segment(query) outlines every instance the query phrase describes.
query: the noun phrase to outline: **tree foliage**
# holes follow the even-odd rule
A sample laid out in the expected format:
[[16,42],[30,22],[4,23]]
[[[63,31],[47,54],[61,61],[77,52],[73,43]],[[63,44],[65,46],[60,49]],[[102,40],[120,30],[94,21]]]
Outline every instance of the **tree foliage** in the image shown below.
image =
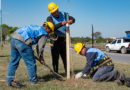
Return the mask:
[[107,39],[100,36],[99,35],[98,39],[94,39],[96,40],[96,43],[106,43]]
[[[16,27],[12,27],[5,24],[2,24],[2,41],[5,41],[7,35],[11,36],[10,35],[18,28]],[[11,38],[10,39],[11,41]]]
[[71,43],[75,43],[82,42],[84,43],[89,42],[91,43],[91,38],[89,37],[71,37]]
[[10,38],[8,41],[10,42],[11,40],[11,36],[10,36],[14,31],[18,29],[18,27],[15,27],[13,28],[8,31],[8,36],[9,34]]
[[[81,42],[85,44],[87,41],[88,44],[92,44],[92,38],[88,37],[71,37],[71,43],[75,44]],[[106,43],[106,41],[107,39],[100,36],[96,39],[93,40],[97,42],[95,43]]]
[[93,32],[93,36],[96,40],[98,37],[101,37],[101,32],[95,32],[94,34]]

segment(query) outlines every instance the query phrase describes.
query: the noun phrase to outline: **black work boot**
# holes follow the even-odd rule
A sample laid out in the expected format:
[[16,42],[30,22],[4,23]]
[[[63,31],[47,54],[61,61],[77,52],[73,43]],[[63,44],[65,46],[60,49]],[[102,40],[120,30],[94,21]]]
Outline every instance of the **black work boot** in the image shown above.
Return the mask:
[[126,84],[126,86],[130,87],[130,78],[128,77],[126,78],[124,73],[122,71],[122,77],[124,81]]
[[122,75],[120,79],[116,80],[116,83],[119,85],[117,86],[121,86],[125,84],[125,79],[124,81],[125,77],[125,75],[122,71]]
[[118,85],[119,86],[123,86],[125,81],[124,81],[122,77],[121,78],[121,79],[116,80],[116,82]]
[[118,80],[120,76],[120,71],[116,70],[117,76],[116,75],[116,80]]
[[17,88],[24,87],[27,86],[20,83],[15,81],[11,81],[9,84],[9,86],[16,87]]

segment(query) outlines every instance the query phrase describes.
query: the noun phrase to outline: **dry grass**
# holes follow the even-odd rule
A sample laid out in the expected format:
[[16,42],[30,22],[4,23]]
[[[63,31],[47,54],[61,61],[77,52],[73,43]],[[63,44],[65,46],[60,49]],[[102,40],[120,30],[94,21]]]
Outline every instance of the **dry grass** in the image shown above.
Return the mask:
[[[86,79],[80,79],[76,80],[72,78],[68,80],[64,81],[53,78],[53,74],[49,71],[49,69],[42,65],[38,62],[37,63],[37,74],[40,81],[44,81],[40,84],[36,85],[30,85],[27,69],[23,60],[21,58],[20,63],[18,69],[17,68],[16,73],[15,80],[16,80],[21,83],[26,84],[27,84],[27,87],[25,88],[20,88],[23,90],[87,90],[85,89],[92,90],[128,90],[129,88],[125,86],[120,86],[119,88],[115,82],[93,82],[89,77]],[[5,80],[7,75],[8,65],[10,58],[10,49],[9,45],[4,45],[3,49],[1,50],[0,51],[0,80]],[[86,58],[81,56],[73,56],[74,72],[75,73],[80,72],[84,67],[86,63]],[[125,72],[126,76],[129,77],[130,73],[130,64],[124,63],[114,62],[115,64],[115,70],[120,70],[120,72]],[[51,53],[46,51],[44,53],[45,62],[52,68]],[[5,82],[0,82],[0,90],[13,90],[16,89],[8,86],[7,86]],[[59,73],[63,75],[64,73],[64,71],[62,61],[60,57],[59,64]],[[19,90],[18,88],[15,90]]]

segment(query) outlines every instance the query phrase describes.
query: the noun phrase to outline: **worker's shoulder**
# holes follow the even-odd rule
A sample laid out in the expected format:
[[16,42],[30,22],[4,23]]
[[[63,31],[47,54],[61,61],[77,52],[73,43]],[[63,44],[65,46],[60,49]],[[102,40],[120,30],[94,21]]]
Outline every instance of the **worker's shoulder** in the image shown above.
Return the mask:
[[88,47],[87,52],[91,52],[92,53],[93,52],[94,53],[100,50],[96,48],[89,48]]

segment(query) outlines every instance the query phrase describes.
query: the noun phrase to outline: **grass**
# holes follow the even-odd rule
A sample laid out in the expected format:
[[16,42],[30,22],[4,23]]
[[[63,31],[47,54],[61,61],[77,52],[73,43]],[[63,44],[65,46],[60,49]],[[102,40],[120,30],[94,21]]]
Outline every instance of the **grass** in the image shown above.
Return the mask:
[[[21,90],[86,90],[86,89],[89,90],[128,90],[129,88],[125,86],[120,86],[119,88],[115,82],[93,82],[92,79],[89,78],[89,75],[87,79],[80,79],[76,80],[72,78],[68,80],[64,81],[53,78],[53,74],[49,71],[49,69],[42,65],[37,61],[37,71],[38,79],[43,82],[37,85],[30,85],[27,69],[25,64],[23,60],[21,58],[20,63],[18,69],[16,71],[15,80],[23,84],[25,84],[28,86],[25,88],[21,88]],[[0,80],[5,80],[7,75],[8,66],[10,58],[10,49],[9,45],[4,45],[4,46],[1,51],[1,48],[0,51]],[[74,73],[80,72],[84,67],[86,63],[86,58],[81,56],[74,56],[73,54]],[[126,63],[114,62],[115,64],[115,70],[120,70],[120,72],[124,72],[128,78],[130,75],[130,64]],[[52,68],[52,66],[51,53],[49,51],[45,51],[44,54],[44,58],[46,63]],[[0,90],[20,90],[19,88],[13,88],[9,86],[7,86],[5,82],[0,82]],[[59,73],[62,75],[64,75],[64,71],[62,61],[60,57],[59,64]]]

